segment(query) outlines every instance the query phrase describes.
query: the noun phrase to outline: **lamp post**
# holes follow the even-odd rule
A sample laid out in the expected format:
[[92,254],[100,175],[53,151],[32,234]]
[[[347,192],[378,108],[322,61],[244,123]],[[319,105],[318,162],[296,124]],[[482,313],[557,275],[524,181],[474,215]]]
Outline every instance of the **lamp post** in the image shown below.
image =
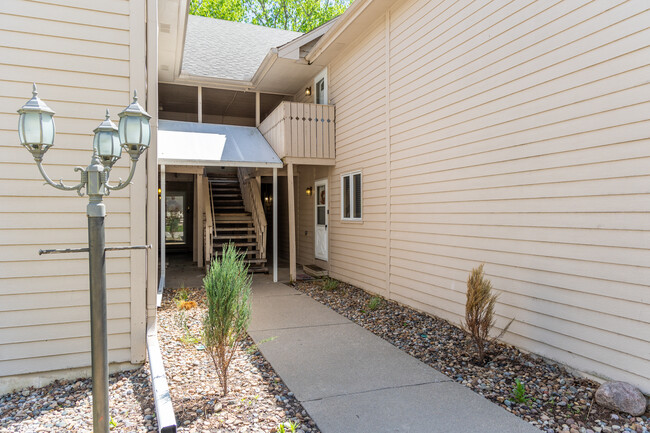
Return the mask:
[[[151,132],[149,121],[151,117],[139,104],[136,91],[132,103],[120,113],[119,129],[111,120],[107,109],[104,121],[94,130],[93,151],[90,164],[86,168],[76,167],[75,171],[80,173],[80,182],[73,186],[64,185],[61,179],[58,183],[51,180],[45,171],[42,164],[43,156],[54,143],[55,130],[54,113],[38,96],[35,83],[32,97],[20,110],[18,130],[21,144],[32,154],[42,176],[48,184],[57,189],[75,191],[81,196],[88,195],[89,201],[87,206],[88,228],[88,248],[75,251],[89,251],[89,259],[92,369],[93,415],[93,432],[109,432],[108,370],[105,253],[105,239],[104,220],[106,213],[102,197],[109,195],[111,191],[123,189],[130,184],[140,155],[149,147]],[[109,185],[109,177],[113,164],[121,157],[122,149],[129,154],[131,161],[131,169],[126,181],[119,180],[116,186]],[[71,252],[71,249],[58,252]]]

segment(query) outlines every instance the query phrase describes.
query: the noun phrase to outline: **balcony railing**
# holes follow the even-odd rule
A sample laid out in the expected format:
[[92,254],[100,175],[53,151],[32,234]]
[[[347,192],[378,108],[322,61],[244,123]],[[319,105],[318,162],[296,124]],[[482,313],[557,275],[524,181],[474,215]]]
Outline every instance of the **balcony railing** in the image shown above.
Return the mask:
[[279,157],[333,159],[335,158],[335,106],[284,101],[260,124],[259,129],[262,134],[271,145]]

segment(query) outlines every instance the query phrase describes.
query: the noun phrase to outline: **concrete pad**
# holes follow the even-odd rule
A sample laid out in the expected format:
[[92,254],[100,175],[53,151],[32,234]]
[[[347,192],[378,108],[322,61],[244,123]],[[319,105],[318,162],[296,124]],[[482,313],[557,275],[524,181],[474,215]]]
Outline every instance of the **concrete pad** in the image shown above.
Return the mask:
[[294,296],[274,296],[258,297],[254,295],[251,300],[252,316],[248,331],[252,336],[256,331],[327,325],[346,323],[351,323],[347,319],[325,306],[302,294],[298,294]]
[[404,432],[423,433],[467,433],[471,432],[492,433],[541,433],[538,429],[460,384],[453,382],[444,382],[421,385],[377,390],[364,393],[343,395],[324,399],[302,402],[304,407],[323,433],[350,432],[361,433]]
[[[451,380],[448,377],[433,369],[359,326],[350,322],[345,324],[264,331],[248,331],[255,342],[274,337],[276,339],[260,344],[259,349],[275,370],[300,401],[314,400],[334,396],[400,386],[413,385]],[[291,299],[295,297],[282,297],[278,298],[266,298],[265,302],[272,299]],[[315,317],[307,315],[306,318],[313,322]]]
[[255,299],[255,297],[279,296],[298,295],[302,293],[285,284],[275,283],[271,281],[261,281],[255,278],[252,285],[252,295]]

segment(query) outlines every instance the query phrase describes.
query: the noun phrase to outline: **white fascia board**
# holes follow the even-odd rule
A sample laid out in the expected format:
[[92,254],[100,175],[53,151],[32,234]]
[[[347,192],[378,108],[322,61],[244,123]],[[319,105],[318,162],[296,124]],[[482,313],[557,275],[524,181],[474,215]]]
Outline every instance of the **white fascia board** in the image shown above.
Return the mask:
[[184,159],[162,158],[158,158],[158,165],[195,166],[202,166],[209,167],[213,166],[220,167],[238,167],[261,168],[282,168],[284,163],[260,162],[253,162],[225,161]]
[[321,55],[348,27],[374,0],[355,0],[348,8],[337,20],[334,24],[321,38],[310,52],[305,58],[310,64]]

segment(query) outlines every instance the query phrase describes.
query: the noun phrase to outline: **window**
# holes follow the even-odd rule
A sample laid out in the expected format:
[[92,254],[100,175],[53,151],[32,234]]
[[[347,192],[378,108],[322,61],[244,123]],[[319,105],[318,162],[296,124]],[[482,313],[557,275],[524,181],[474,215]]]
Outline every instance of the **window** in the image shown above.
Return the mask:
[[327,91],[327,69],[323,69],[314,79],[315,97],[315,104],[328,104]]
[[361,172],[342,175],[341,179],[342,201],[342,220],[362,220],[362,187]]

